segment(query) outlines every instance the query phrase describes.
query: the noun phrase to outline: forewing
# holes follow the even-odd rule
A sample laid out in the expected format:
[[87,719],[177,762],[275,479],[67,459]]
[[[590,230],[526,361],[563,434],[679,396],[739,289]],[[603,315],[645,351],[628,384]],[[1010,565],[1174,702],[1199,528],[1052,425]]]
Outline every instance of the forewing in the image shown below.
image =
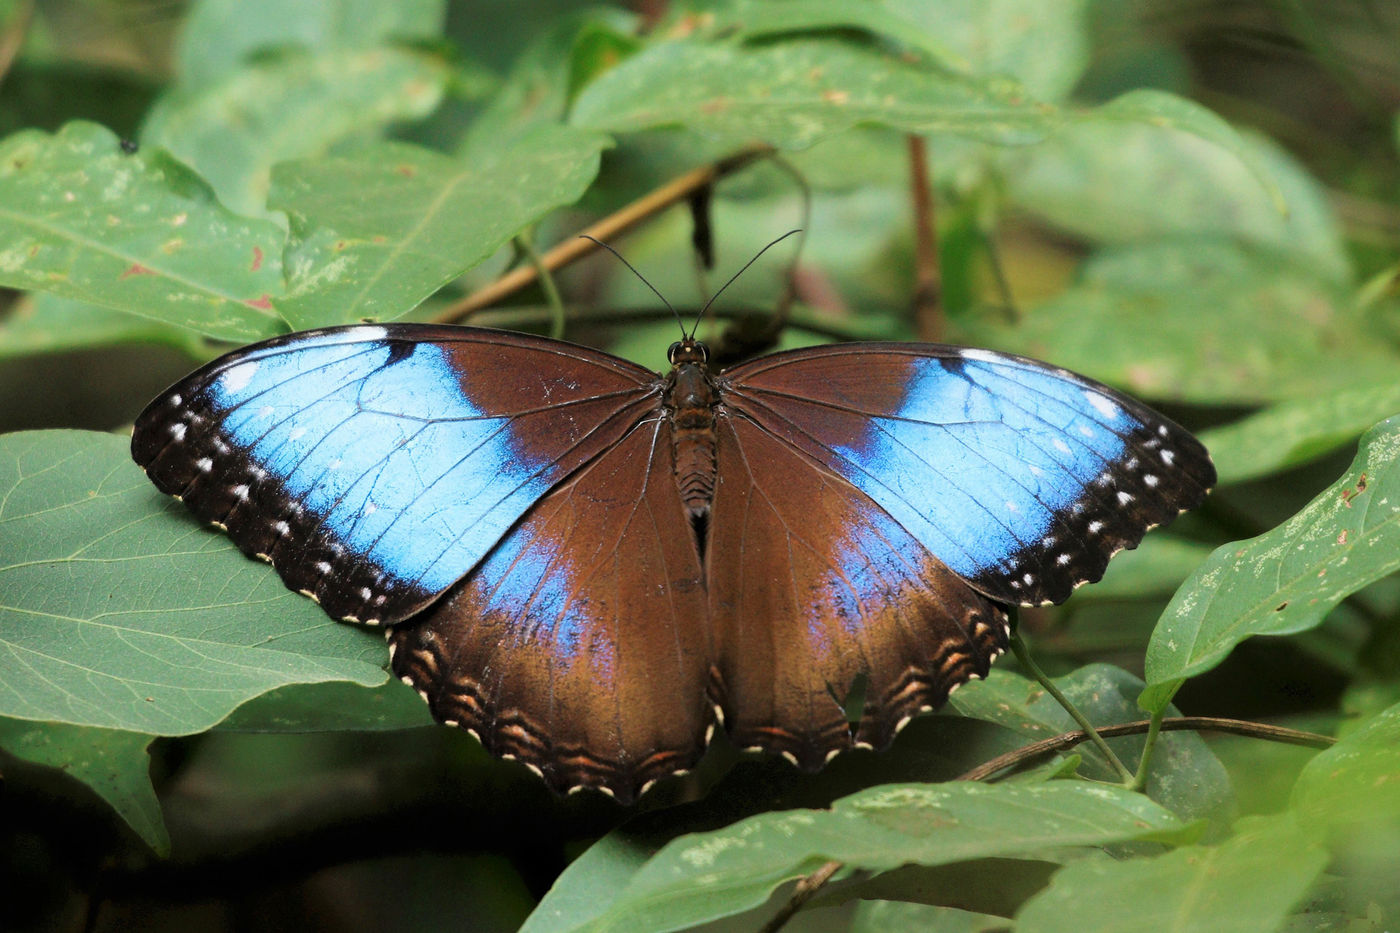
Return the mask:
[[796,447],[863,491],[944,564],[997,600],[1028,605],[1063,601],[1077,585],[1099,579],[1114,552],[1136,546],[1146,531],[1201,503],[1216,476],[1206,451],[1188,432],[1144,405],[1091,380],[1033,360],[988,351],[919,344],[864,344],[809,349],[762,358],[727,372],[724,398],[731,408]]
[[394,672],[422,692],[438,719],[470,729],[495,754],[524,761],[560,791],[583,786],[601,788],[626,803],[655,779],[688,768],[701,754],[711,719],[706,690],[711,646],[698,550],[676,487],[669,423],[654,418],[548,494],[472,573],[424,615],[390,631]]
[[564,477],[616,441],[659,403],[655,375],[613,357],[559,342],[481,329],[404,324],[339,328],[295,334],[237,351],[206,366],[157,398],[135,422],[132,455],[161,490],[179,496],[200,517],[224,527],[244,552],[271,561],[288,586],[314,597],[335,618],[373,623],[397,621],[422,609],[474,566],[528,508]]
[[[718,479],[707,542],[710,608],[716,639],[719,701],[727,730],[739,746],[777,751],[808,770],[820,767],[832,754],[855,745],[884,747],[910,715],[940,705],[952,689],[973,677],[985,675],[992,660],[1007,646],[1006,612],[941,563],[869,497],[791,445],[742,417],[720,418]],[[864,706],[855,726],[848,725],[846,705],[855,684],[864,679]]]

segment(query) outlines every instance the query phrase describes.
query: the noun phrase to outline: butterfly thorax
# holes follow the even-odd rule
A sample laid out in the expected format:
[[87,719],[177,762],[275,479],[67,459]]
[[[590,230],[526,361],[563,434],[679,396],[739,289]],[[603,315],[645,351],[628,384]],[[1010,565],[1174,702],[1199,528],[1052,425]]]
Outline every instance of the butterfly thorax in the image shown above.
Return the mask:
[[708,515],[714,492],[717,465],[716,453],[715,409],[720,398],[705,363],[707,355],[704,346],[690,339],[674,344],[669,355],[673,366],[665,391],[665,407],[672,420],[675,473],[682,499],[692,519],[701,521]]

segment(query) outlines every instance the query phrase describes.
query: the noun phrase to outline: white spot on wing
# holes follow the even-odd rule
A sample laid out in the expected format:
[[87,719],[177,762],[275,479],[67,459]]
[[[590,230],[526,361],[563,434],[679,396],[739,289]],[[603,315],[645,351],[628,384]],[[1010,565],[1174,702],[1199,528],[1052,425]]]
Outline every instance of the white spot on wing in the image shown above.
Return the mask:
[[257,371],[259,364],[254,361],[247,361],[233,366],[224,372],[219,378],[222,389],[227,392],[238,392],[246,388]]
[[991,351],[977,348],[965,348],[959,351],[962,358],[991,363],[998,363],[1003,361],[1003,357]]
[[1119,413],[1119,407],[1115,402],[1099,393],[1089,390],[1084,390],[1083,395],[1093,408],[1101,414],[1109,418],[1116,418]]

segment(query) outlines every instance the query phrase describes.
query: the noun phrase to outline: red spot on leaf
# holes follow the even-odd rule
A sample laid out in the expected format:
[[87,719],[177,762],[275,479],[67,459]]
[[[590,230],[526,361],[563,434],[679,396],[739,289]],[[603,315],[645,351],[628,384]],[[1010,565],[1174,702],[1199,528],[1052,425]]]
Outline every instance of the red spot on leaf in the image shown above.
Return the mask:
[[124,280],[131,277],[139,275],[154,275],[155,271],[138,263],[134,263],[120,275],[120,280]]
[[1354,489],[1346,489],[1342,491],[1341,496],[1344,505],[1350,509],[1352,500],[1366,491],[1367,485],[1367,479],[1366,474],[1362,473],[1359,478]]
[[263,262],[264,254],[260,247],[254,246],[253,248],[253,262],[251,267],[251,271],[255,272],[259,270]]
[[415,177],[417,173],[416,167],[408,164],[401,164],[395,167],[396,173],[409,178]]
[[1338,545],[1346,545],[1348,538],[1348,530],[1343,530],[1338,536],[1336,540]]
[[264,293],[260,298],[251,300],[245,300],[243,303],[248,306],[263,310],[271,310],[272,306],[269,295]]

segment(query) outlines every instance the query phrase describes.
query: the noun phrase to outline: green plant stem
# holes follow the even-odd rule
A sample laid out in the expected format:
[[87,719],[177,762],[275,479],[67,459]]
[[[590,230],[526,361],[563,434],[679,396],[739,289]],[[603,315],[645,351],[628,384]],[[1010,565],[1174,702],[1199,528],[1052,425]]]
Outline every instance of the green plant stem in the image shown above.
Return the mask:
[[563,339],[565,331],[566,321],[565,309],[561,297],[551,273],[534,245],[532,237],[528,235],[520,235],[515,238],[516,245],[526,256],[535,269],[551,313],[551,322],[549,336],[557,340]]
[[1160,733],[1164,717],[1164,711],[1158,711],[1151,716],[1142,754],[1131,788],[1135,791],[1141,792],[1146,786],[1149,764],[1152,755]]
[[1094,727],[1082,713],[1053,683],[1040,667],[1035,663],[1019,633],[1013,630],[1010,639],[1010,647],[1019,662],[1070,715],[1104,756],[1119,775],[1124,785],[1130,787],[1134,785],[1136,779],[1107,744]]

